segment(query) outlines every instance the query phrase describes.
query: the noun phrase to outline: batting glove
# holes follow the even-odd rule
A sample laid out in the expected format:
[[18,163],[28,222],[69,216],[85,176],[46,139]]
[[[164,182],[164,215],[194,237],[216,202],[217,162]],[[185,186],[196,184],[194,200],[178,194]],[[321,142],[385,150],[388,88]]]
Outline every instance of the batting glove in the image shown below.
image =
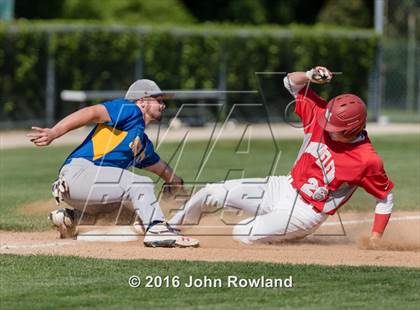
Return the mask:
[[316,66],[318,67],[313,68],[305,73],[306,76],[311,82],[319,84],[323,84],[328,83],[331,81],[332,77],[332,73],[326,68],[321,66]]

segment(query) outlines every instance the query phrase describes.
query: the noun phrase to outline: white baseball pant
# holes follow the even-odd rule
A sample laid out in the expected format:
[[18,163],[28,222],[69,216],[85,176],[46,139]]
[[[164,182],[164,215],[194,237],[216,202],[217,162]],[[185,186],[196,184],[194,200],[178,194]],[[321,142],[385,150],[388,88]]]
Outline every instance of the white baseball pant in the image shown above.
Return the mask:
[[81,211],[89,213],[90,209],[102,210],[106,213],[108,207],[117,205],[121,206],[127,203],[132,206],[141,220],[145,229],[155,221],[164,221],[164,217],[154,192],[154,183],[149,177],[141,176],[124,169],[113,167],[96,166],[91,162],[82,158],[74,158],[70,163],[63,166],[59,174],[64,177],[68,186],[69,191],[63,195],[64,201],[73,207]]
[[174,225],[189,224],[198,224],[202,214],[212,207],[225,208],[225,207],[241,209],[252,215],[234,226],[233,233],[233,238],[247,244],[255,242],[274,242],[302,238],[314,232],[327,218],[327,214],[314,212],[312,206],[303,201],[290,184],[287,176],[274,176],[265,178],[231,180],[221,183],[208,184],[192,196],[183,209],[174,215],[168,223]]

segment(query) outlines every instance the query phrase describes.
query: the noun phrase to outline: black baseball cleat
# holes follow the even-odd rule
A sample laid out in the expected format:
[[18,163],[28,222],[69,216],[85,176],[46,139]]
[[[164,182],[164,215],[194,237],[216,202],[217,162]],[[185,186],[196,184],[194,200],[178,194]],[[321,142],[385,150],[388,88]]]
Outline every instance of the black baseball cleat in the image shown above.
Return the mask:
[[144,239],[144,245],[147,247],[162,247],[171,248],[178,247],[182,248],[193,247],[199,247],[199,241],[196,239],[185,237],[181,235],[167,223],[157,223],[149,228],[146,233]]

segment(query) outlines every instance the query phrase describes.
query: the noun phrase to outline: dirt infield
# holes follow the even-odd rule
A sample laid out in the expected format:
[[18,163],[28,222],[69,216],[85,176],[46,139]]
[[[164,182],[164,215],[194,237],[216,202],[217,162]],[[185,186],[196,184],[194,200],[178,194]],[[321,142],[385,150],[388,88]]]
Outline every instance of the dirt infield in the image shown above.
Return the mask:
[[[344,232],[337,216],[333,216],[318,230],[316,234],[299,241],[288,243],[265,245],[243,245],[236,242],[228,235],[232,229],[220,221],[220,215],[215,215],[204,217],[199,226],[184,230],[186,235],[195,235],[201,240],[201,247],[194,249],[161,249],[145,248],[141,241],[121,242],[94,242],[66,239],[58,239],[57,231],[35,232],[0,232],[1,243],[0,248],[0,254],[10,253],[26,255],[30,254],[71,255],[86,257],[121,259],[197,260],[212,261],[253,261],[302,264],[345,265],[368,265],[420,267],[420,212],[394,212],[383,241],[376,249],[369,249],[366,240],[370,230],[372,214],[341,212],[341,218],[344,228]],[[45,213],[54,205],[49,202],[37,206],[33,204],[29,207],[33,213]]]

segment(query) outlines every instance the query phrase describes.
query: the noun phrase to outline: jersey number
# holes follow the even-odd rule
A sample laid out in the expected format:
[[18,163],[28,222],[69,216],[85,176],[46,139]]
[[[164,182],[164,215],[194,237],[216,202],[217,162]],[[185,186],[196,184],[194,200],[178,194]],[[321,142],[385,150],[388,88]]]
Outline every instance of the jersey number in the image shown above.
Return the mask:
[[318,183],[317,179],[313,178],[309,178],[308,181],[309,182],[305,184],[301,187],[301,191],[310,197],[312,197],[313,193],[315,192],[318,187]]

